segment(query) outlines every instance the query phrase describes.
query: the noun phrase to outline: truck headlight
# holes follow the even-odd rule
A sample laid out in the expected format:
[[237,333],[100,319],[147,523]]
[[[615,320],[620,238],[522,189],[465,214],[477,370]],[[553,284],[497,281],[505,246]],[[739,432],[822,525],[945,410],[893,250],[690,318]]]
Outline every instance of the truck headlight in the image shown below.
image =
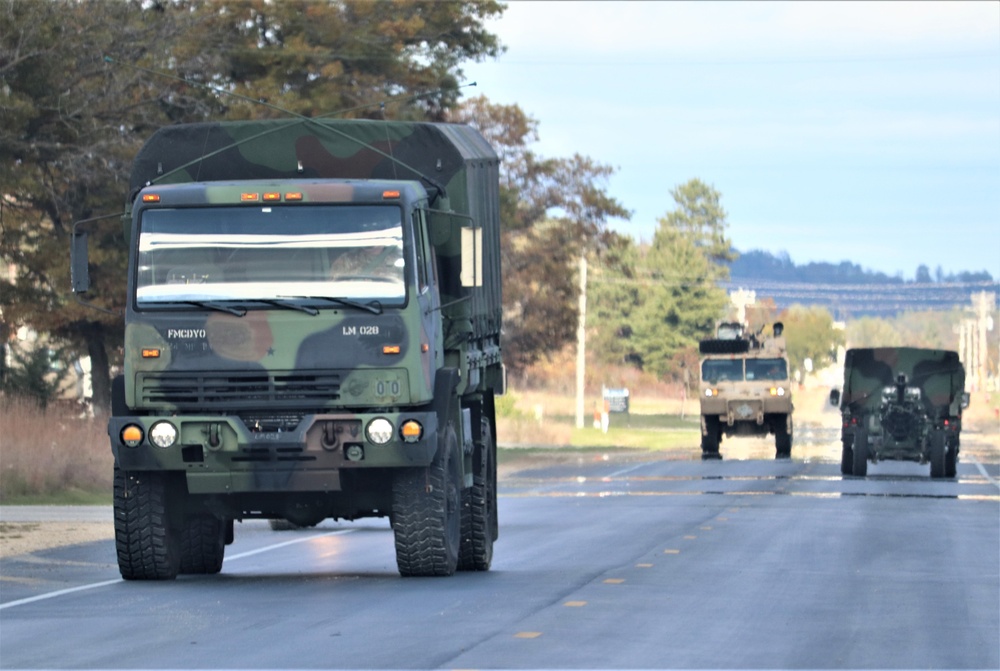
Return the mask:
[[388,443],[393,438],[394,430],[392,423],[388,420],[384,418],[377,418],[368,423],[366,430],[366,435],[370,442],[380,445]]
[[149,440],[155,445],[161,448],[168,448],[174,445],[177,439],[177,429],[170,422],[162,421],[153,425],[149,431]]

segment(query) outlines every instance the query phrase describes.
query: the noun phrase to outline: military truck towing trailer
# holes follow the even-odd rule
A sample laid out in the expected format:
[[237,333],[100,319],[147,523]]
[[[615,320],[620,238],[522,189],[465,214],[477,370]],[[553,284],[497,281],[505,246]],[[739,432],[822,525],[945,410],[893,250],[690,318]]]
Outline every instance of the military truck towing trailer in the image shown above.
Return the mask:
[[717,326],[716,338],[700,341],[700,377],[701,443],[703,459],[719,459],[722,436],[765,436],[770,434],[775,436],[776,458],[790,458],[793,430],[792,416],[793,408],[789,369],[782,323],[775,323],[769,336],[747,333],[743,324],[725,321]]
[[908,347],[851,348],[846,352],[843,390],[833,389],[830,396],[830,404],[841,407],[842,473],[846,475],[866,476],[868,464],[886,460],[900,460],[930,463],[930,475],[935,478],[954,477],[959,453],[962,410],[968,406],[969,396],[964,392],[965,372],[956,352]]
[[[388,517],[393,528],[398,571],[407,576],[448,575],[457,570],[488,570],[498,532],[496,501],[495,395],[503,392],[497,155],[477,131],[462,125],[398,122],[299,119],[177,125],[156,131],[135,158],[125,228],[129,249],[123,375],[113,381],[113,409],[108,428],[114,459],[114,514],[119,569],[125,579],[172,579],[179,573],[219,573],[237,521],[260,517],[307,527],[329,518]],[[74,291],[89,287],[85,231],[74,235]]]

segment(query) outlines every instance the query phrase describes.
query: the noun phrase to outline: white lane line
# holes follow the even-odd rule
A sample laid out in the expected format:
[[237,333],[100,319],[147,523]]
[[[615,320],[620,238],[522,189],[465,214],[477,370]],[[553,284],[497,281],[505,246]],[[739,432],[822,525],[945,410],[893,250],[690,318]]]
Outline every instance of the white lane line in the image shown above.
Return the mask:
[[[123,582],[121,578],[108,580],[55,591],[27,598],[0,604],[0,610],[54,598],[74,593],[88,590]],[[224,561],[229,562],[299,543],[321,538],[351,533],[355,529],[343,529],[335,531],[295,539],[267,546],[235,555],[225,557]]]
[[983,466],[974,456],[970,456],[971,460],[982,475],[991,483],[999,489],[1000,489],[1000,484],[997,480],[990,476]]

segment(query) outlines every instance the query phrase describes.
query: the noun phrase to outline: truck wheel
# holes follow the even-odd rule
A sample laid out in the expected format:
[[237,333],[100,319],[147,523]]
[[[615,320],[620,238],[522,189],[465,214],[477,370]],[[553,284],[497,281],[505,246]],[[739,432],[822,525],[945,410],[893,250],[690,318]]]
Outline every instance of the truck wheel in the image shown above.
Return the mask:
[[209,514],[203,514],[187,519],[180,535],[181,552],[179,573],[184,574],[215,574],[221,571],[224,557],[227,522]]
[[845,436],[842,440],[842,449],[841,472],[844,475],[853,475],[853,452],[851,439]]
[[942,478],[947,477],[947,470],[948,448],[946,436],[943,431],[933,431],[930,436],[930,474],[932,478]]
[[957,458],[959,450],[959,442],[957,437],[952,441],[951,441],[947,452],[945,468],[946,472],[945,477],[952,478],[956,477],[957,471]]
[[403,469],[398,472],[393,483],[392,524],[394,530],[397,566],[402,576],[451,576],[457,568],[461,531],[461,457],[453,426],[449,424],[442,434],[437,452],[431,465],[427,468]]
[[476,453],[473,458],[474,470],[473,487],[462,490],[462,512],[461,516],[462,530],[458,566],[458,570],[469,571],[486,571],[490,569],[493,553],[493,544],[497,532],[496,469],[493,441],[489,421],[483,417],[481,431],[481,441],[476,447]]
[[854,432],[854,438],[852,446],[853,458],[853,476],[863,477],[867,475],[868,459],[868,434],[866,429],[859,429]]
[[782,415],[775,420],[773,424],[773,429],[775,437],[776,459],[785,459],[790,458],[792,446],[792,435],[788,430],[788,415]]
[[171,580],[177,577],[180,565],[181,549],[169,521],[170,515],[165,474],[157,472],[125,472],[114,466],[113,499],[116,551],[120,573],[125,580]]
[[705,432],[702,436],[701,444],[703,460],[722,459],[719,450],[721,435],[720,421],[718,417],[712,416],[704,416]]

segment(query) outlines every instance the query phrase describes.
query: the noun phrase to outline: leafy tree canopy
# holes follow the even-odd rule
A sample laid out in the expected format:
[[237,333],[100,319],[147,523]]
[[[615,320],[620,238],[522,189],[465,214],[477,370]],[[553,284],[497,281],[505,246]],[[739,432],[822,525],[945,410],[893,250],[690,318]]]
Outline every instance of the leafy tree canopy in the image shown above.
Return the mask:
[[[0,280],[0,308],[8,325],[27,324],[66,341],[74,350],[91,355],[95,401],[106,408],[110,398],[109,367],[123,334],[119,313],[124,301],[125,258],[120,225],[94,226],[91,250],[93,292],[109,314],[83,308],[69,297],[69,234],[73,222],[122,210],[131,161],[143,141],[158,127],[175,122],[277,116],[282,112],[246,100],[262,100],[297,113],[319,115],[347,109],[344,115],[439,119],[458,101],[462,62],[499,55],[502,49],[496,37],[484,29],[485,20],[501,15],[506,6],[492,0],[437,2],[402,0],[391,2],[224,0],[121,1],[87,0],[0,0],[0,219],[2,260],[13,269],[13,280]],[[404,104],[377,104],[388,98],[408,101]]]
[[822,368],[836,360],[836,349],[844,344],[845,340],[843,331],[834,327],[833,317],[824,307],[793,305],[779,315],[778,320],[784,324],[784,333],[789,361],[792,370],[797,371],[802,375],[806,375],[805,360],[810,358],[814,370]]

